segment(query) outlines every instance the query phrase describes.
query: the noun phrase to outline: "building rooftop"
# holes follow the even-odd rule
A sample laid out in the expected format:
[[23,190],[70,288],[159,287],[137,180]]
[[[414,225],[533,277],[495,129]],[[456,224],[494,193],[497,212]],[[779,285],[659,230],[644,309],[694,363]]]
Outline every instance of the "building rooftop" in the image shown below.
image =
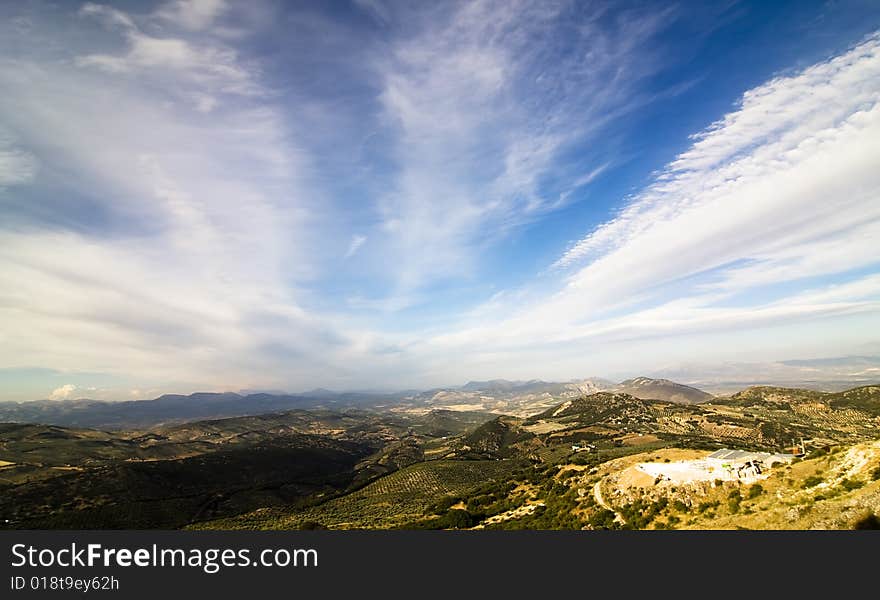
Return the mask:
[[790,460],[796,457],[791,454],[760,452],[754,452],[741,450],[725,449],[720,449],[710,454],[707,458],[719,460],[740,461],[761,460],[765,460],[771,457],[775,457],[781,459]]

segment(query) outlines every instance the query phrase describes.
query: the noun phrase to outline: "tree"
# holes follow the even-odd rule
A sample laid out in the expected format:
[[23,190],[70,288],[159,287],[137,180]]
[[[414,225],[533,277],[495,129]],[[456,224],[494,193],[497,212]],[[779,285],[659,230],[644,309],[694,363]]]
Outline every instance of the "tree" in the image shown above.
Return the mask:
[[466,529],[474,526],[475,520],[472,515],[468,511],[460,509],[451,509],[439,520],[438,525],[444,529]]

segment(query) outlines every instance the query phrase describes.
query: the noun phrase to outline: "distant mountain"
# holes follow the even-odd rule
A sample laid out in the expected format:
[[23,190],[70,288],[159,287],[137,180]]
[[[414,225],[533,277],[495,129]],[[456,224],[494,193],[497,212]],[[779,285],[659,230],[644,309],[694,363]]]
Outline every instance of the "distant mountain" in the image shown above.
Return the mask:
[[464,391],[510,391],[515,388],[524,384],[522,381],[510,381],[502,379],[494,379],[496,380],[482,381],[471,381],[460,387]]
[[784,404],[789,405],[793,402],[812,402],[821,401],[826,394],[822,392],[812,390],[774,386],[753,386],[729,396],[725,402],[736,406],[759,406],[763,404]]
[[481,381],[471,381],[463,386],[428,390],[407,398],[412,405],[457,410],[472,410],[524,417],[540,412],[566,399],[597,392],[613,386],[613,382],[592,378],[565,382],[549,382],[541,380],[515,381],[500,379]]
[[187,395],[167,394],[151,400],[112,402],[86,399],[55,401],[43,400],[19,403],[0,401],[0,422],[33,423],[71,427],[97,428],[110,430],[143,429],[167,424],[272,413],[296,409],[327,408],[337,410],[346,408],[385,409],[391,406],[421,410],[429,408],[484,412],[525,416],[541,411],[565,398],[597,392],[614,384],[605,380],[589,379],[558,383],[537,380],[515,381],[498,379],[487,381],[473,381],[461,387],[440,388],[422,392],[410,390],[390,393],[370,392],[337,392],[320,388],[296,394],[261,392],[245,394],[228,392],[222,393],[200,392]]
[[459,389],[468,392],[482,392],[492,394],[537,394],[544,393],[557,394],[569,391],[578,391],[584,393],[591,393],[605,389],[613,385],[613,382],[596,378],[565,382],[549,382],[541,380],[515,381],[500,379],[485,381],[470,381]]
[[575,417],[582,422],[597,423],[610,419],[640,417],[649,418],[653,415],[649,402],[629,394],[618,392],[600,392],[593,394],[569,400],[529,419],[530,422],[549,419],[561,420],[567,417]]
[[880,386],[872,385],[856,388],[828,395],[828,401],[830,406],[836,409],[847,409],[845,408],[860,410],[875,417],[880,417]]
[[876,356],[847,356],[843,357],[839,357],[812,359],[792,360],[780,361],[780,364],[791,366],[804,367],[834,367],[843,366],[847,367],[860,366],[864,366],[871,367],[880,364],[880,357]]
[[694,386],[717,395],[730,395],[751,386],[766,386],[808,389],[830,392],[842,391],[860,386],[880,384],[880,356],[847,356],[810,359],[787,360],[775,362],[734,362],[719,364],[702,364],[698,363],[663,369],[650,374],[654,377],[691,382]]
[[612,391],[628,394],[644,400],[659,400],[683,404],[696,404],[711,401],[713,395],[693,387],[681,384],[665,379],[655,379],[644,377],[638,377],[624,381],[613,387]]
[[279,395],[260,393],[243,396],[236,393],[194,393],[189,395],[167,394],[151,400],[112,402],[88,400],[53,401],[45,400],[21,403],[0,403],[0,422],[38,423],[74,427],[83,427],[115,430],[126,429],[142,429],[164,424],[177,423],[204,419],[213,419],[263,414],[289,410],[327,407],[336,408],[367,406],[380,400],[387,401],[391,397],[366,394],[348,393],[289,394]]
[[459,388],[463,391],[468,391],[481,392],[493,394],[516,394],[539,393],[547,392],[552,393],[564,390],[566,384],[562,383],[548,382],[540,380],[518,381],[511,381],[500,379],[486,381],[472,381]]
[[835,410],[848,409],[858,410],[874,417],[880,417],[880,386],[870,385],[850,389],[840,392],[823,392],[793,388],[787,388],[771,386],[754,386],[732,395],[725,403],[741,407],[771,404],[789,406],[793,404],[818,403]]

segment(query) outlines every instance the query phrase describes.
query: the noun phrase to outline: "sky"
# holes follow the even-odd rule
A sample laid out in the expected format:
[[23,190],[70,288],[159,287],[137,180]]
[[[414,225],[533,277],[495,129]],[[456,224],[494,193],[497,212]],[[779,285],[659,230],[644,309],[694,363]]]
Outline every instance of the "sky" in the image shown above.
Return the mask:
[[368,0],[313,2],[190,0],[53,3],[29,0],[0,2],[0,400],[91,398],[117,400],[208,390],[419,389],[487,378],[566,380],[594,376],[620,378],[657,372],[724,372],[723,366],[880,355],[880,4],[872,0],[816,2],[618,2],[488,1],[421,3]]

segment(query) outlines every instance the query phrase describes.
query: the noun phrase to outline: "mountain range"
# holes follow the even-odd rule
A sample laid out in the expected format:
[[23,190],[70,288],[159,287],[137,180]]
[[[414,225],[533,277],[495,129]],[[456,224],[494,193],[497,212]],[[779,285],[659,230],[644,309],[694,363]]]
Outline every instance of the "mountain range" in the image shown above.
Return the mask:
[[187,395],[167,394],[154,399],[117,402],[82,399],[0,403],[0,422],[21,422],[117,430],[145,428],[197,420],[244,416],[298,409],[339,409],[343,408],[417,410],[443,409],[463,411],[481,411],[518,416],[527,416],[556,404],[562,400],[609,389],[625,391],[639,397],[687,403],[703,402],[713,397],[705,392],[666,380],[639,378],[616,384],[605,379],[593,378],[565,382],[489,380],[469,382],[459,387],[439,388],[421,392],[404,391],[391,393],[341,392],[319,389],[297,394],[254,393],[250,394],[202,392]]

